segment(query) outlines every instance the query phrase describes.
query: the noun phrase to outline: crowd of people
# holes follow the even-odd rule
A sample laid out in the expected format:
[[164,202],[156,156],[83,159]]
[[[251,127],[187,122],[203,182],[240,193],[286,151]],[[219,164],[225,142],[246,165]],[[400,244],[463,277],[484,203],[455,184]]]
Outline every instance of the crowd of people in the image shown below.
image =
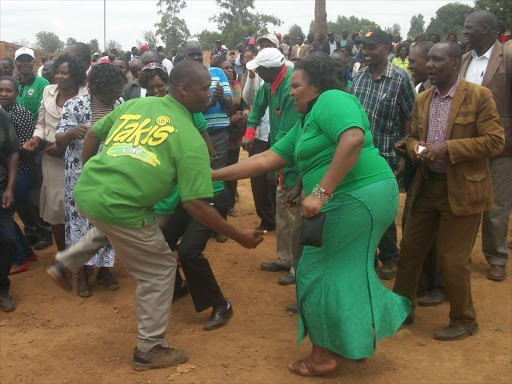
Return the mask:
[[[132,367],[137,370],[168,367],[187,361],[186,351],[169,347],[165,338],[173,301],[190,293],[197,312],[213,310],[203,329],[209,331],[225,326],[234,314],[233,305],[224,295],[204,252],[210,237],[223,244],[229,237],[246,248],[256,248],[268,231],[276,231],[276,257],[261,264],[263,272],[280,272],[279,285],[297,285],[297,301],[286,308],[299,314],[298,335],[300,342],[308,335],[313,347],[308,357],[291,362],[288,370],[302,376],[324,375],[337,369],[337,356],[358,360],[374,355],[376,342],[415,322],[415,305],[434,306],[448,300],[450,308],[448,325],[432,333],[437,340],[461,340],[479,331],[471,290],[470,265],[475,238],[482,227],[482,251],[489,265],[488,278],[493,281],[505,280],[508,257],[507,233],[512,203],[512,46],[491,12],[477,11],[468,16],[463,33],[467,41],[460,45],[455,34],[420,36],[411,42],[377,29],[359,34],[344,30],[339,40],[333,33],[297,37],[295,46],[287,35],[271,34],[248,38],[231,51],[219,40],[206,58],[199,42],[190,41],[167,57],[164,48],[134,47],[121,58],[116,50],[93,54],[85,43],[71,44],[61,56],[44,62],[36,71],[34,51],[25,46],[0,61],[0,250],[0,309],[8,313],[17,307],[10,293],[9,275],[23,273],[38,258],[36,251],[56,244],[58,252],[47,272],[58,285],[85,298],[93,294],[89,279],[96,269],[96,282],[112,292],[121,288],[112,270],[117,257],[136,279],[138,341]],[[237,180],[250,178],[255,210],[261,222],[256,229],[241,229],[226,219],[237,216]],[[407,196],[402,222],[402,240],[399,247],[396,223],[400,188]],[[395,280],[393,291],[387,289],[380,280]],[[249,152],[249,158],[239,162],[240,148]],[[14,219],[15,212],[23,224],[23,231]]]

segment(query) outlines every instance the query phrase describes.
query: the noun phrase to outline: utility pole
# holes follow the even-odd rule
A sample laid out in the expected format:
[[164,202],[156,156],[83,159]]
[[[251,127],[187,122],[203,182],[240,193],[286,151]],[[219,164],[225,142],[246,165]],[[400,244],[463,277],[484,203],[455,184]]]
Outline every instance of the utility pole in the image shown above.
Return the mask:
[[104,51],[108,50],[107,49],[106,31],[106,0],[104,0]]

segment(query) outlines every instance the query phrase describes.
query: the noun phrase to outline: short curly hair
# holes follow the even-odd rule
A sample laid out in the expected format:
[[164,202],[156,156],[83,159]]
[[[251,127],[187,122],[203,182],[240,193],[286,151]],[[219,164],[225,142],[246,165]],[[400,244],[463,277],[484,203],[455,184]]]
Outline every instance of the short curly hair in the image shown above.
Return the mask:
[[301,70],[305,73],[309,80],[310,84],[319,88],[320,93],[333,89],[340,90],[345,90],[337,78],[334,63],[330,56],[323,52],[314,52],[306,57],[304,60],[298,62],[295,66],[295,71]]
[[[400,57],[400,50],[401,52],[402,48],[405,48],[406,50],[406,56],[409,56],[410,51],[410,47],[406,45],[402,44],[400,44],[397,49],[396,52],[398,57],[399,55]],[[419,44],[418,42],[417,44]]]
[[106,90],[115,89],[113,88],[125,86],[124,85],[126,81],[126,77],[120,69],[115,67],[112,63],[103,62],[92,65],[89,73],[88,80],[88,86],[92,94],[102,94]]
[[147,88],[147,86],[152,79],[157,76],[166,84],[168,83],[168,75],[166,71],[161,69],[148,69],[140,72],[142,73],[141,74],[139,79],[139,83],[142,88]]
[[53,73],[57,73],[59,66],[67,62],[69,69],[70,77],[77,88],[84,86],[87,77],[86,73],[86,69],[83,63],[80,58],[66,54],[65,54],[58,57],[55,61],[53,65]]

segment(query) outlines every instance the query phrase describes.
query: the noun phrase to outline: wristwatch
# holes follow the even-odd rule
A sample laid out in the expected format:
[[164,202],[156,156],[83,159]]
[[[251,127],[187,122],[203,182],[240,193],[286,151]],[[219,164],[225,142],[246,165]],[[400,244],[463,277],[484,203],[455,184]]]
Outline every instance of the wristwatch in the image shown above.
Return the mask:
[[332,195],[329,193],[323,188],[318,184],[313,188],[312,194],[319,198],[326,203],[332,198]]

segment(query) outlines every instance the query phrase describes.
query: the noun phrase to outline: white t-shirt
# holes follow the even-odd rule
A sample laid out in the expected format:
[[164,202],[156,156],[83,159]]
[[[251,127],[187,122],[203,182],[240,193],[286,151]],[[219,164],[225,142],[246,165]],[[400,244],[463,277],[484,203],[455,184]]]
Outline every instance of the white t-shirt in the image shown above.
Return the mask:
[[164,58],[162,62],[162,64],[166,69],[169,76],[174,66],[171,60]]
[[[470,63],[467,69],[465,76],[464,76],[467,81],[480,85],[482,84],[482,81],[486,71],[487,67],[494,45],[490,49],[480,57],[476,54],[475,50],[472,50],[471,53],[472,58]],[[494,44],[499,44],[498,42]]]
[[332,42],[332,44],[329,40],[330,52],[331,55],[337,48],[337,44],[336,41]]

